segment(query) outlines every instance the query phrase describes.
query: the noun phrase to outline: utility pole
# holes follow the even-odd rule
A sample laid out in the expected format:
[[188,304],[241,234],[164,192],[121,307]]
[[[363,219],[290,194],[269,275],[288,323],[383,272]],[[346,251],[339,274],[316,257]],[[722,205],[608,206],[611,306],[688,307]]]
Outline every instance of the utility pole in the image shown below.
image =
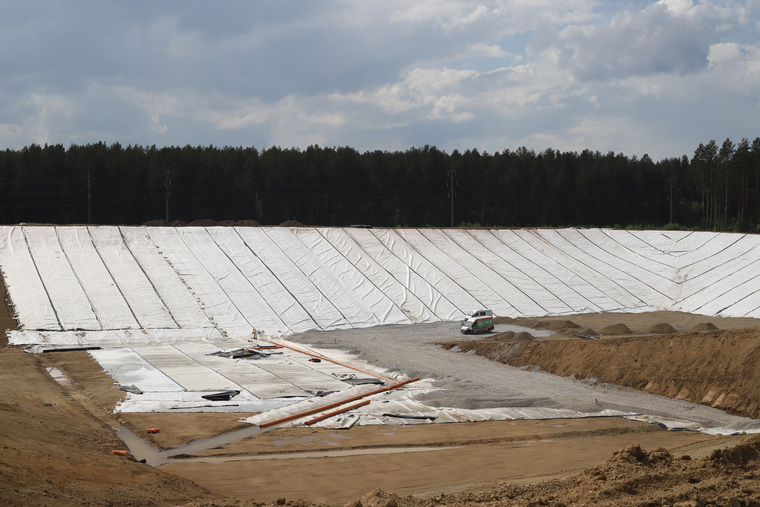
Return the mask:
[[87,223],[92,225],[91,212],[91,188],[90,169],[90,165],[88,162],[87,167],[87,204],[88,214]]
[[450,179],[449,183],[450,195],[450,209],[451,223],[451,227],[454,227],[454,185],[455,181],[454,179],[456,172],[453,168],[453,161],[451,164],[451,169],[448,171]]
[[169,222],[169,204],[170,190],[171,182],[170,178],[169,169],[167,168],[165,172],[165,203],[166,221]]

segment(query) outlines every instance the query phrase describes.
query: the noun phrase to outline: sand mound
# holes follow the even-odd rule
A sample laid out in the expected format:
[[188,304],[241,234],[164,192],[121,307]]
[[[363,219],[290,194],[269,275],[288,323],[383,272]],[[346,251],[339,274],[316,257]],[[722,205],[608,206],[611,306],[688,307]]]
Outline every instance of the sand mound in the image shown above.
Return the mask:
[[243,220],[238,220],[236,223],[237,226],[248,227],[260,227],[261,225],[259,222],[253,219],[245,219]]
[[303,224],[296,220],[288,220],[278,225],[281,227],[303,227]]
[[600,334],[605,335],[619,335],[630,334],[631,331],[625,324],[619,323],[615,324],[605,327],[600,330]]
[[703,322],[705,323],[700,323],[694,326],[691,330],[691,332],[696,332],[713,331],[718,329],[715,325],[710,322]]
[[517,333],[514,338],[517,341],[527,341],[534,340],[534,336],[527,332],[523,331],[518,333]]
[[649,327],[645,332],[653,334],[658,334],[677,333],[677,331],[674,327],[667,323],[659,323],[661,324],[656,324]]
[[405,499],[398,495],[393,493],[389,493],[379,489],[375,489],[360,498],[346,504],[346,507],[397,507],[405,504],[409,504],[413,505],[417,503],[413,497],[409,497]]
[[718,465],[724,466],[726,465],[745,466],[749,463],[760,460],[760,439],[755,437],[751,440],[730,448],[717,449],[707,458]]
[[506,331],[508,332],[503,332],[498,334],[493,337],[495,340],[508,341],[513,341],[515,337],[515,332],[513,331]]
[[608,463],[620,462],[633,463],[637,463],[645,465],[653,465],[657,463],[672,463],[673,457],[667,449],[661,448],[648,452],[642,449],[637,443],[636,445],[631,445],[615,453]]
[[146,222],[142,224],[143,226],[154,227],[183,227],[187,225],[187,223],[183,221],[179,220],[171,221],[169,222],[163,219],[157,219]]
[[189,223],[189,226],[198,227],[212,227],[217,225],[217,222],[213,220],[209,219],[199,219],[201,220],[196,220]]
[[535,329],[539,329],[552,330],[556,331],[566,329],[576,329],[580,327],[579,325],[569,320],[549,320],[547,321],[538,321],[535,325],[531,326]]
[[536,339],[529,333],[524,331],[517,333],[513,331],[508,331],[497,334],[493,338],[494,340],[503,341],[530,341]]
[[580,334],[588,336],[597,336],[598,334],[595,330],[589,327],[579,330],[575,330],[577,331],[573,334]]

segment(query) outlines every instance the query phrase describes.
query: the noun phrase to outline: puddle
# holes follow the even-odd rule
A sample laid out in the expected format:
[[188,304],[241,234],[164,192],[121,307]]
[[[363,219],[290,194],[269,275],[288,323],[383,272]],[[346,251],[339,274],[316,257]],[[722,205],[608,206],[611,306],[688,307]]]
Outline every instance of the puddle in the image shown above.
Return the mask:
[[386,454],[439,451],[459,448],[459,446],[439,447],[418,447],[362,449],[304,452],[247,456],[205,457],[170,459],[174,456],[185,454],[190,455],[244,439],[265,432],[267,428],[262,429],[256,425],[243,429],[215,436],[208,439],[199,440],[171,449],[163,451],[157,449],[149,444],[144,440],[125,428],[119,428],[115,429],[116,434],[126,445],[135,460],[156,467],[169,463],[217,463],[252,460],[294,459]]
[[201,451],[218,447],[257,435],[267,430],[254,425],[246,428],[222,434],[206,439],[199,440],[164,451],[157,449],[149,444],[144,440],[125,428],[119,428],[115,430],[116,434],[127,446],[132,456],[138,461],[142,461],[154,467],[160,466],[168,462],[171,457],[182,454],[194,454]]
[[365,455],[377,455],[403,453],[426,452],[456,449],[461,448],[458,446],[449,446],[447,447],[415,447],[367,449],[356,449],[337,451],[323,451],[301,452],[282,454],[275,454],[248,456],[222,457],[204,457],[184,459],[174,459],[170,461],[173,463],[219,463],[240,461],[263,460],[299,459],[314,458],[337,457]]

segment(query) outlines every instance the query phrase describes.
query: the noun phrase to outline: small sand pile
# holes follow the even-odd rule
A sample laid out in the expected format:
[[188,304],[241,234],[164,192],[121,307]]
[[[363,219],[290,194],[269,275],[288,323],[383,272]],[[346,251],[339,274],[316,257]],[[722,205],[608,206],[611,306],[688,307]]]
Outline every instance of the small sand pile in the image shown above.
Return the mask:
[[625,324],[620,323],[614,324],[606,327],[600,330],[600,334],[605,335],[619,335],[630,334],[631,331]]
[[569,320],[554,320],[544,321],[542,320],[532,326],[535,329],[541,329],[557,331],[565,329],[576,329],[580,327],[579,325]]
[[513,331],[508,331],[497,334],[493,338],[493,339],[503,341],[513,341],[515,336],[515,332]]
[[168,222],[163,219],[157,219],[146,222],[142,224],[143,226],[154,227],[181,227],[188,226],[186,222],[179,220]]
[[303,227],[303,224],[296,220],[288,220],[278,225],[281,227]]
[[523,331],[516,333],[513,331],[506,331],[498,334],[493,337],[494,340],[503,341],[530,341],[536,339],[529,332]]
[[196,220],[189,223],[189,226],[196,227],[212,227],[218,225],[216,221],[209,219],[198,219],[200,220]]
[[260,223],[253,219],[216,221],[212,219],[201,219],[193,221],[189,223],[180,220],[168,222],[163,219],[157,219],[143,223],[142,226],[157,227],[184,227],[188,226],[199,227],[212,227],[217,226],[232,227],[236,226],[243,227],[261,227]]
[[668,323],[661,323],[650,326],[645,332],[652,334],[660,334],[677,333],[676,329]]
[[527,341],[534,340],[534,336],[529,333],[525,331],[522,331],[518,333],[514,336],[515,341]]
[[578,335],[593,336],[597,336],[598,334],[595,330],[589,327],[580,330],[576,330],[574,334]]
[[243,220],[238,220],[236,223],[237,226],[244,227],[261,227],[261,224],[257,221],[253,219],[245,219]]
[[698,332],[713,331],[718,329],[715,325],[710,322],[705,322],[695,325],[691,330],[691,332]]

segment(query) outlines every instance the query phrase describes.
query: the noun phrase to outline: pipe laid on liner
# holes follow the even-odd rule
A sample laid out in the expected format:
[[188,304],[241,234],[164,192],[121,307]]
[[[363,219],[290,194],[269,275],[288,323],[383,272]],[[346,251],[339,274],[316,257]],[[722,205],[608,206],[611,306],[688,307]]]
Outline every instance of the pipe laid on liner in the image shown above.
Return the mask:
[[302,350],[288,345],[282,344],[277,343],[270,340],[270,343],[283,347],[324,360],[329,361],[342,366],[379,378],[388,381],[393,381],[396,379],[392,379],[373,373],[369,372],[324,356],[314,353]]
[[318,422],[328,418],[348,411],[357,408],[370,404],[371,400],[364,400],[364,401],[345,407],[339,409],[316,417],[305,422],[306,425],[311,425]]
[[327,405],[311,409],[260,424],[259,427],[263,428],[286,422],[310,415],[348,403],[369,396],[383,392],[396,389],[412,382],[419,380],[419,376],[414,378],[362,394],[357,395],[338,402],[331,403]]

